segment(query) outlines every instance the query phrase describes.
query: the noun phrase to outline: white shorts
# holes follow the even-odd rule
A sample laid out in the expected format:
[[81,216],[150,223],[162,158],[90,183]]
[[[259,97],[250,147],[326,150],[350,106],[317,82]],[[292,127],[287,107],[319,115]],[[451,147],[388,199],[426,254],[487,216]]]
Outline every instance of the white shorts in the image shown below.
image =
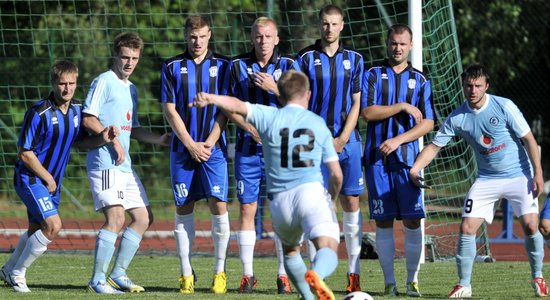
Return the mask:
[[140,207],[144,207],[149,206],[149,202],[146,193],[140,180],[135,172],[130,173],[122,172],[116,169],[107,169],[109,170],[88,171],[88,176],[91,188],[95,211],[98,211],[107,206],[118,205],[122,205],[125,210]]
[[284,245],[291,246],[299,245],[303,233],[311,239],[323,236],[333,237],[338,243],[340,239],[339,226],[330,196],[321,183],[317,182],[313,182],[300,185],[287,191],[273,194],[269,207],[270,207],[273,229]]
[[532,179],[521,176],[520,177],[500,179],[477,179],[471,187],[466,197],[464,204],[462,217],[484,218],[490,225],[494,217],[495,205],[499,199],[506,199],[511,203],[514,213],[518,217],[526,214],[539,212],[538,199],[534,197],[532,190]]

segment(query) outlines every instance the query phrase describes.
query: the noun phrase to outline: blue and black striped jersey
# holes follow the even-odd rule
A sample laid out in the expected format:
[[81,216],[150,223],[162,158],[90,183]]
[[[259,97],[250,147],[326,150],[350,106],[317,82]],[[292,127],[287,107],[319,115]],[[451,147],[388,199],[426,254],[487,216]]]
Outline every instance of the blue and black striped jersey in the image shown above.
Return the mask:
[[[433,120],[435,116],[432,100],[431,82],[424,74],[410,65],[398,75],[394,71],[387,60],[383,65],[373,67],[364,73],[361,107],[366,108],[373,105],[383,105],[387,106],[399,103],[405,102],[417,107],[422,112],[423,118]],[[409,130],[416,125],[414,118],[404,112],[402,112],[382,121],[368,122],[367,129],[364,157],[366,165],[385,163],[389,164],[402,163],[412,166],[416,157],[419,153],[419,146],[417,140],[402,144],[383,162],[382,157],[378,150],[380,144]]]
[[[192,138],[197,142],[201,142],[205,141],[211,132],[217,115],[220,111],[216,106],[210,105],[203,108],[189,107],[189,103],[191,103],[197,93],[202,92],[223,95],[227,95],[229,80],[229,58],[209,51],[204,59],[200,64],[196,64],[187,51],[184,53],[167,60],[163,63],[161,77],[161,89],[160,102],[165,103],[174,103],[179,114]],[[173,135],[173,139],[171,147],[171,152],[185,152],[186,148],[176,135]],[[221,148],[226,148],[225,133],[222,132],[219,142]]]
[[[82,109],[81,105],[72,99],[66,115],[61,111],[55,103],[53,93],[51,93],[47,99],[41,100],[35,104],[26,112],[17,145],[22,149],[33,152],[43,166],[53,177],[58,186],[61,186],[64,173],[70,156],[71,146],[75,140],[82,138],[84,130],[81,130],[81,113]],[[28,184],[32,184],[41,181],[32,171],[28,170],[21,160],[17,160],[15,167],[14,183],[19,186],[24,181]]]
[[[276,83],[282,74],[287,70],[291,69],[295,59],[281,55],[275,50],[268,64],[262,67],[259,64],[254,51],[249,52],[236,57],[232,60],[230,68],[230,88],[229,93],[235,97],[250,103],[278,107],[280,106],[274,93],[266,91],[254,84],[253,74],[257,72],[261,72],[269,74],[274,77]],[[246,154],[255,154],[258,149],[259,151],[261,146],[252,140],[249,133],[239,127],[237,130],[236,151]]]
[[[307,75],[310,81],[310,88],[312,92],[311,98],[309,104],[309,109],[322,117],[325,121],[334,138],[338,137],[344,127],[353,103],[351,95],[361,92],[364,61],[362,55],[355,51],[347,48],[340,44],[338,51],[333,57],[329,57],[326,53],[322,51],[320,39],[316,43],[303,49],[298,55],[296,63],[299,69]],[[350,136],[349,142],[362,140],[357,127]]]

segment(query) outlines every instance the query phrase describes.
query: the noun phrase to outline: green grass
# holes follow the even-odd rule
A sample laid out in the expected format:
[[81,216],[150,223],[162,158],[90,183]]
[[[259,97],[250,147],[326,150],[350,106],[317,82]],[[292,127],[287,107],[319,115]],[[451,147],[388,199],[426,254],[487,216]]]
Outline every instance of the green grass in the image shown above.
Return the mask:
[[[275,282],[278,262],[273,258],[256,258],[254,264],[258,284],[255,295],[242,295],[237,292],[241,274],[241,266],[238,258],[229,258],[227,263],[228,285],[228,293],[224,295],[216,295],[209,293],[212,273],[213,257],[193,257],[193,265],[198,277],[195,294],[191,296],[178,294],[179,263],[177,257],[165,256],[145,256],[141,255],[136,257],[127,273],[133,280],[146,288],[146,292],[140,295],[130,294],[108,298],[118,298],[167,299],[191,297],[197,299],[296,299],[298,294],[277,296]],[[27,282],[32,292],[28,294],[16,294],[9,286],[0,286],[0,299],[102,299],[107,297],[87,293],[85,287],[92,270],[92,255],[75,255],[47,254],[38,259],[27,272]],[[529,267],[527,262],[497,262],[488,264],[478,263],[474,265],[473,285],[474,295],[476,299],[518,299],[535,298],[530,283]],[[455,263],[427,263],[421,266],[420,281],[420,289],[425,299],[443,299],[457,281]],[[374,260],[361,260],[362,285],[375,299],[383,299],[383,277],[378,262]],[[333,288],[338,299],[344,297],[346,265],[346,261],[340,261],[338,269],[326,282]],[[404,293],[405,271],[405,264],[403,260],[397,260],[395,264],[398,289]],[[8,254],[0,254],[0,265],[8,259]]]

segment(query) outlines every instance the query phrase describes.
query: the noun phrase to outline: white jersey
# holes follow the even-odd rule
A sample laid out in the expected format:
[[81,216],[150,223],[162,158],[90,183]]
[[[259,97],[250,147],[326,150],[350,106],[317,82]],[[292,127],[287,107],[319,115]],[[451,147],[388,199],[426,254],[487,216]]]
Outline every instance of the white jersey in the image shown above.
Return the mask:
[[117,169],[123,172],[132,172],[129,152],[131,131],[133,127],[139,127],[139,123],[137,119],[137,102],[138,100],[137,89],[133,83],[120,80],[112,70],[110,70],[99,75],[92,83],[83,107],[83,113],[89,114],[97,117],[100,123],[105,127],[112,125],[116,126],[119,130],[120,134],[117,138],[120,142],[125,150],[126,156],[124,162],[120,165],[116,167],[115,163],[117,156],[111,144],[91,149],[87,155],[87,167],[88,171],[96,170]]
[[320,167],[322,163],[339,160],[334,148],[332,136],[323,119],[312,112],[298,105],[291,104],[279,109],[262,105],[246,103],[248,110],[246,120],[255,126],[262,140],[266,170],[267,192],[274,193],[285,191],[302,184],[312,182],[324,183]]
[[483,107],[478,110],[472,110],[466,101],[452,112],[435,136],[432,143],[440,147],[445,146],[456,135],[461,136],[474,150],[478,168],[478,178],[510,178],[525,175],[531,177],[531,166],[528,155],[520,139],[530,132],[530,128],[522,114],[514,103],[509,99],[487,94],[487,100]]

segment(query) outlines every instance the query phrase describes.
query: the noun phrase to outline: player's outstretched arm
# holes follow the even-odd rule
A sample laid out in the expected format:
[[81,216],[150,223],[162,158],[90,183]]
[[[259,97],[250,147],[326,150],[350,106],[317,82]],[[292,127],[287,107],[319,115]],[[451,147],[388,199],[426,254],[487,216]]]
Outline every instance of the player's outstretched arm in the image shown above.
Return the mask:
[[423,148],[423,149],[416,159],[413,165],[409,171],[410,177],[412,182],[417,186],[423,188],[431,188],[424,183],[424,179],[420,175],[420,171],[428,165],[437,155],[441,148],[431,142],[430,144]]
[[99,134],[95,135],[90,135],[86,136],[82,139],[74,142],[73,144],[75,147],[87,149],[101,146],[108,143],[112,143],[115,138],[119,136],[120,132],[116,126],[111,125],[111,126],[104,128]]
[[171,139],[171,133],[165,133],[161,135],[157,133],[149,131],[141,127],[133,127],[131,133],[131,138],[135,139],[142,142],[164,146],[169,146]]
[[226,113],[232,114],[236,113],[244,117],[246,117],[248,111],[246,106],[244,102],[234,97],[222,95],[218,95],[201,92],[196,95],[192,103],[188,105],[198,107],[203,107],[211,104],[215,105]]
[[534,173],[533,180],[533,184],[534,196],[537,197],[544,191],[544,184],[542,167],[541,165],[538,144],[531,131],[528,134],[521,138],[527,151],[530,160],[533,168]]

